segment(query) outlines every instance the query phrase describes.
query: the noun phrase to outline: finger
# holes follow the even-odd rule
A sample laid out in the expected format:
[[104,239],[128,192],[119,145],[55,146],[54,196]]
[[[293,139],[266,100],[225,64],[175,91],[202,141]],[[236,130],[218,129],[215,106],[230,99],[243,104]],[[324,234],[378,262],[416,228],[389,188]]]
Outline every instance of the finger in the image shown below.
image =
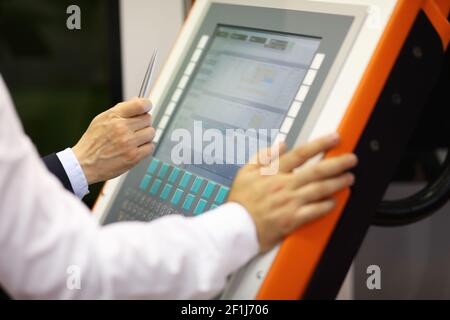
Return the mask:
[[304,203],[308,203],[320,200],[331,196],[337,192],[342,190],[354,184],[354,175],[350,173],[346,173],[336,177],[324,180],[317,182],[311,183],[299,189],[299,197]]
[[152,106],[150,100],[143,98],[133,98],[133,99],[123,102],[122,102],[118,104],[114,107],[115,109],[121,117],[128,118],[136,116],[141,115],[150,111]]
[[281,172],[289,172],[306,162],[309,159],[337,145],[339,138],[338,134],[334,133],[335,134],[328,135],[318,139],[306,144],[296,147],[281,157],[279,161],[279,168]]
[[300,170],[292,175],[293,183],[293,187],[298,187],[310,183],[314,181],[324,180],[324,179],[337,176],[354,167],[357,163],[357,157],[353,154],[345,154],[332,158],[323,160],[316,164],[309,166],[302,167]]
[[295,214],[297,215],[295,220],[297,224],[294,228],[295,229],[302,225],[317,219],[323,216],[328,213],[335,208],[337,202],[333,199],[329,199],[317,202],[300,207]]
[[259,151],[252,157],[251,158],[248,163],[248,166],[254,166],[258,167],[262,166],[267,165],[272,161],[276,159],[286,151],[286,146],[284,143],[280,143],[272,146],[268,148],[263,149]]
[[152,122],[152,116],[148,113],[144,113],[144,114],[131,118],[126,119],[127,126],[129,127],[131,131],[137,131],[151,126]]
[[147,144],[142,145],[139,147],[138,148],[138,154],[137,156],[138,162],[145,158],[149,156],[154,152],[155,146],[155,145],[151,143],[147,143]]
[[140,146],[144,145],[151,142],[153,139],[155,135],[155,129],[152,127],[149,127],[142,129],[134,133],[134,137],[135,145]]

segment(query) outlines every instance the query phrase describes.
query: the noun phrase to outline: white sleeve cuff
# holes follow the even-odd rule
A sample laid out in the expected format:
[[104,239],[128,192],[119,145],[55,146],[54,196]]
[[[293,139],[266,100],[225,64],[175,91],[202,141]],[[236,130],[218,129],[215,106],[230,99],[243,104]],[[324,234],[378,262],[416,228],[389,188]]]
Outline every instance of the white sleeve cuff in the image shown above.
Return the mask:
[[73,190],[76,196],[81,199],[87,194],[89,193],[88,183],[83,171],[76,157],[71,148],[66,149],[57,153],[57,157],[58,157],[68,177]]

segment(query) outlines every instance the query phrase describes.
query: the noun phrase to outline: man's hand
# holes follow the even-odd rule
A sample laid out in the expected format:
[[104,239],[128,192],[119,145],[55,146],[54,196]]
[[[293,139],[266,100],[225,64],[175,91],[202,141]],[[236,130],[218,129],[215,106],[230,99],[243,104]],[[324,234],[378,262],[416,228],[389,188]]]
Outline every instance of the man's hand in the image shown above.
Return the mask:
[[151,142],[155,134],[155,130],[151,126],[151,115],[147,113],[151,110],[151,102],[146,99],[136,98],[129,101],[123,102],[104,112],[95,117],[84,134],[76,145],[72,149],[76,156],[85,174],[88,184],[91,184],[113,178],[127,171],[144,158],[150,155],[154,151],[154,146]]
[[[235,179],[228,198],[229,202],[236,202],[244,206],[250,214],[255,223],[261,251],[267,251],[277,244],[283,237],[291,233],[300,226],[329,212],[334,208],[335,202],[332,196],[337,192],[352,185],[354,181],[354,176],[346,172],[357,164],[357,157],[352,154],[347,154],[337,157],[324,160],[314,164],[304,164],[307,160],[336,145],[339,139],[337,135],[331,135],[298,147],[282,155],[273,161],[278,161],[279,171],[277,175],[261,175],[260,171],[262,163],[245,165],[238,173]],[[285,145],[280,145],[280,154],[284,153]],[[295,172],[292,171],[299,167]]]

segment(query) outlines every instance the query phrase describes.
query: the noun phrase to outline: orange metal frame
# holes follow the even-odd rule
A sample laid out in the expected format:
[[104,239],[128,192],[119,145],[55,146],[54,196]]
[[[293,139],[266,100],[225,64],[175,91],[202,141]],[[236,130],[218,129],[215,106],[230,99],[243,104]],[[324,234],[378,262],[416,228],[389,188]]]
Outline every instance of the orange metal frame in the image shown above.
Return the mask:
[[[381,93],[385,83],[412,26],[420,10],[423,9],[440,35],[445,49],[448,45],[449,39],[449,25],[446,18],[450,7],[450,0],[400,0],[396,6],[368,67],[341,123],[338,130],[341,136],[342,143],[336,148],[327,153],[325,157],[328,158],[348,152],[352,152],[355,148]],[[336,195],[337,205],[333,212],[325,217],[301,228],[284,241],[257,295],[257,299],[295,299],[302,298],[321,256],[350,196],[350,190],[348,189]]]

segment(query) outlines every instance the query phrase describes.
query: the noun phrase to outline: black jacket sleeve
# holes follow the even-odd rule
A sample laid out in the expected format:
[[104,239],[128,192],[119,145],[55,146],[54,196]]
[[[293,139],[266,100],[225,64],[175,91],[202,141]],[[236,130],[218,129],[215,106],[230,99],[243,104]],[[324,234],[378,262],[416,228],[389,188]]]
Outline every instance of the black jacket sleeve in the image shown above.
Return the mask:
[[64,169],[59,159],[55,153],[51,153],[53,154],[48,155],[41,159],[44,161],[44,162],[49,171],[57,177],[60,181],[63,184],[64,188],[73,193],[74,192],[70,183],[70,181],[67,174]]

